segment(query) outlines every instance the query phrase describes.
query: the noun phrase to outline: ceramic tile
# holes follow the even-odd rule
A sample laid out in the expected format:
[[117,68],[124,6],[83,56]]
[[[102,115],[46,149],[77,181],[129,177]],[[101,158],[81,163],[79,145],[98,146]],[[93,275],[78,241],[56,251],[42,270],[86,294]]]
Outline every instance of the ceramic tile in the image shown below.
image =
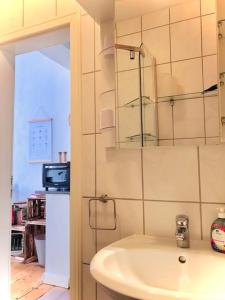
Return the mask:
[[141,30],[141,17],[138,17],[134,18],[118,22],[117,21],[116,28],[117,32],[117,36],[121,36],[130,34],[140,32]]
[[180,5],[177,5],[170,8],[170,13],[171,23],[176,22],[188,19],[194,18],[200,16],[200,0],[191,0],[193,1],[186,2]]
[[96,300],[96,283],[92,276],[91,277],[90,270],[90,266],[88,265],[83,265],[82,268],[82,284],[83,282],[82,289],[82,300]]
[[140,91],[139,82],[139,71],[140,70],[136,69],[135,70],[131,70],[124,72],[120,72],[117,74],[118,78],[118,92],[117,90],[118,96],[118,106],[122,106],[137,98],[139,98]]
[[[121,50],[122,49],[117,49],[117,67],[118,71],[127,70],[131,69],[138,68],[138,56],[137,54],[134,60],[132,60],[130,59],[130,55],[129,51]],[[122,44],[139,47],[141,44],[141,33],[134,33],[136,34],[132,34],[125,36],[117,38],[117,43]]]
[[143,163],[144,169],[144,195],[145,199],[156,200],[192,201],[199,201],[198,180],[198,173],[197,152],[195,147],[157,147],[155,148],[144,149]]
[[187,145],[191,146],[195,145],[197,146],[206,144],[205,143],[205,138],[190,138],[188,139],[175,139],[174,141],[174,145],[177,146],[187,146]]
[[191,99],[183,101],[176,101],[174,107],[174,138],[186,138],[203,137],[205,136],[204,125],[204,109],[203,98],[199,98],[201,99]]
[[97,286],[97,300],[114,300],[115,298],[115,294],[114,296],[109,294],[112,293],[111,291],[107,289],[103,286],[99,284]]
[[[104,93],[96,97],[96,132],[100,132],[100,114],[102,109],[110,109],[113,111],[115,117],[115,115],[115,91],[111,91]],[[114,116],[114,120],[115,118]]]
[[105,108],[113,109],[114,112],[115,108],[115,89],[114,82],[112,82],[105,72],[101,71],[95,73],[95,83],[96,103],[96,132],[100,132],[99,127],[100,129],[100,111]]
[[[114,56],[106,57],[103,56],[103,59],[101,59],[101,68],[102,72],[100,72],[102,75],[103,82],[104,84],[102,86],[102,91],[105,92],[109,90],[115,89],[116,80],[115,71],[115,61]],[[105,88],[107,85],[108,89],[103,90],[103,86]],[[97,73],[99,73],[98,71]]]
[[[158,64],[166,63],[170,61],[170,47],[169,30],[169,26],[164,26],[144,31],[143,32],[143,42],[148,51],[156,58],[157,65]],[[148,61],[144,63],[148,64]],[[150,60],[149,63],[150,65]]]
[[213,146],[208,146],[200,147],[200,158],[201,180],[201,187],[202,201],[204,202],[221,203],[225,203],[225,183],[224,185],[225,179],[225,145],[221,145]]
[[[143,111],[143,129],[146,134],[149,134],[154,137],[157,137],[158,126],[157,121],[158,117],[158,113],[157,109],[158,105],[152,103],[152,104],[144,106]],[[155,144],[154,138],[152,141],[145,141],[145,145],[154,146]],[[140,128],[140,120],[138,124]]]
[[83,141],[82,148],[82,168],[83,172],[82,177],[82,190],[83,196],[94,196],[95,194],[95,136],[93,135],[84,135],[82,138],[82,143]]
[[[218,69],[219,73],[223,72],[225,69],[225,56],[223,55],[219,55],[218,65]],[[219,42],[218,45],[218,53],[225,53],[225,43],[221,42]],[[224,37],[225,33],[225,26],[220,26],[219,33],[223,35]]]
[[182,91],[178,83],[177,84],[177,79],[173,76],[171,74],[171,68],[170,64],[161,64],[163,65],[158,65],[156,69],[157,75],[157,89],[158,101],[159,101],[163,100],[159,98],[172,95],[177,95],[182,94]]
[[199,57],[201,56],[201,29],[200,18],[196,18],[194,19],[188,20],[181,22],[176,23],[171,25],[171,47],[172,61],[174,61],[192,58]]
[[201,14],[204,15],[214,13],[216,12],[216,0],[201,0]]
[[[82,201],[82,262],[85,263],[90,263],[92,259],[96,252],[96,235],[95,230],[92,230],[89,226],[89,198],[83,198]],[[95,216],[92,216],[95,212],[92,205],[92,209],[94,212],[92,215],[91,222],[94,226],[95,224]]]
[[214,137],[210,138],[206,138],[206,144],[209,145],[219,145],[221,143],[220,138],[221,137]]
[[173,137],[173,125],[172,112],[172,108],[169,103],[170,102],[161,102],[163,103],[158,103],[158,123],[159,135],[159,139],[172,139]]
[[[145,222],[146,234],[152,235],[154,236],[175,238],[176,224],[175,225],[176,215],[180,214],[184,214],[188,216],[190,221],[190,239],[201,239],[200,218],[200,205],[193,203],[187,203],[157,202],[145,201]],[[160,227],[159,224],[159,217],[160,219]]]
[[143,94],[148,97],[153,101],[156,101],[157,95],[157,93],[158,95],[156,86],[157,84],[157,75],[155,71],[155,66],[148,66],[150,67],[145,67],[143,70],[142,83],[143,81],[142,88]]
[[204,86],[204,90],[216,84],[217,84],[218,79],[217,60],[217,55],[211,55],[213,56],[209,56],[203,57],[203,68]]
[[95,22],[95,70],[101,70],[101,62],[100,55],[99,55],[102,49],[101,42],[101,37],[100,24],[99,24]]
[[217,8],[218,20],[222,20],[225,19],[225,4],[224,0],[217,0]]
[[[221,116],[225,116],[225,101],[220,101],[220,110]],[[221,99],[225,99],[225,89],[223,88],[221,89],[220,90],[220,95]]]
[[97,191],[98,195],[103,194],[107,194],[112,197],[137,199],[141,198],[141,155],[140,150],[133,150],[129,149],[127,150],[105,149],[103,143],[101,135],[97,135]]
[[[118,114],[118,119],[119,141],[122,142],[126,142],[128,139],[128,137],[140,134],[141,130],[140,129],[140,109],[138,106],[131,109],[132,108],[120,108]],[[132,123],[131,121],[132,119]]]
[[94,71],[94,21],[89,15],[85,15],[81,17],[81,39],[82,59],[82,72],[85,73]]
[[[97,235],[97,249],[99,250],[115,241],[123,238],[130,235],[135,234],[143,234],[143,201],[127,200],[116,200],[117,224],[117,229],[113,231],[98,230]],[[97,214],[98,226],[105,228],[109,227],[110,228],[114,227],[113,205],[109,203],[105,204],[98,203]],[[127,213],[129,210],[129,214]]]
[[159,140],[159,146],[173,146],[173,140]]
[[217,52],[217,42],[216,23],[216,15],[214,14],[210,14],[212,15],[203,16],[202,19],[202,37],[203,51],[203,55],[209,55],[216,54]]
[[[111,78],[107,76],[107,75],[104,71],[100,71],[95,73],[95,81],[96,93],[96,97],[102,96],[100,95],[102,94],[111,91],[115,89],[115,82],[111,80]],[[114,76],[115,78],[115,73]]]
[[142,29],[144,30],[153,28],[169,24],[169,9],[162,9],[142,16]]
[[220,132],[219,131],[219,102],[218,97],[210,97],[205,99],[205,117],[206,135],[208,137],[214,137],[219,136]]
[[122,143],[121,143],[116,146],[120,149],[137,149],[141,148],[141,141],[136,142]]
[[202,59],[198,58],[194,59],[189,60],[172,63],[172,73],[177,83],[178,88],[182,94],[195,93],[199,92],[203,90],[202,73]]
[[79,4],[75,1],[71,0],[57,0],[57,16],[63,16],[78,12],[78,13],[80,12],[80,8]]
[[[11,1],[13,0],[9,1],[4,1],[0,3],[0,15],[1,23],[0,34],[3,35],[7,33],[17,31],[23,28],[23,16],[24,2],[23,0]],[[47,3],[50,4],[51,2]]]
[[[54,0],[44,1],[46,0],[34,0],[30,1],[28,0],[24,0],[23,3],[23,17],[24,23],[23,27],[27,28],[36,25],[42,24],[56,18],[56,1]],[[8,1],[9,5],[8,7],[4,2],[4,6],[2,8],[2,4],[0,7],[1,11],[3,8],[6,13],[8,13],[7,10],[14,13],[14,18],[15,20],[12,24],[12,19],[9,13],[8,18],[7,20],[12,27],[10,31],[11,32],[13,32],[16,28],[16,30],[20,29],[17,27],[15,28],[13,23],[18,20],[17,19],[17,13],[20,14],[20,1],[15,2],[11,0],[12,1]]]
[[88,73],[90,74],[86,74],[82,75],[82,132],[87,134],[88,133],[94,133],[95,131],[95,91],[94,82],[95,78],[94,77],[94,73]]

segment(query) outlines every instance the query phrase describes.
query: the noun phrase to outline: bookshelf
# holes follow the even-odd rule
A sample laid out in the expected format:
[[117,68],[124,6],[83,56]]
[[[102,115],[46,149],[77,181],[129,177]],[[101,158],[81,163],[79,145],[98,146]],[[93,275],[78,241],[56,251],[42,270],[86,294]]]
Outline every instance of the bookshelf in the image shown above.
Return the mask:
[[[37,260],[37,256],[36,252],[34,239],[36,235],[45,233],[46,220],[45,219],[45,197],[37,195],[27,199],[28,200],[24,202],[20,202],[13,204],[12,215],[13,213],[13,224],[11,227],[11,256],[15,258],[15,259],[24,263],[30,263]],[[24,211],[21,213],[22,209]]]

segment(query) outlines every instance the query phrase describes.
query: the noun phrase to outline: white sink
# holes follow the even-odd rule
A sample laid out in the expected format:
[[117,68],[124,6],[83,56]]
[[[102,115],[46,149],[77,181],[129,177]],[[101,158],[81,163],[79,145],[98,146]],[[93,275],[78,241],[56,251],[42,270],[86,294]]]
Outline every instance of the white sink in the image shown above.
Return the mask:
[[[176,241],[161,239],[156,239],[149,236],[139,235],[135,235],[116,242],[103,249],[96,254],[92,260],[90,268],[92,276],[100,283],[107,288],[120,294],[128,296],[133,298],[145,300],[167,300],[178,299],[185,300],[189,299],[194,300],[225,300],[225,255],[220,253],[216,253],[211,250],[209,243],[200,241],[191,242],[191,249],[182,249],[176,247]],[[181,255],[186,259],[186,263],[181,263],[179,259]]]

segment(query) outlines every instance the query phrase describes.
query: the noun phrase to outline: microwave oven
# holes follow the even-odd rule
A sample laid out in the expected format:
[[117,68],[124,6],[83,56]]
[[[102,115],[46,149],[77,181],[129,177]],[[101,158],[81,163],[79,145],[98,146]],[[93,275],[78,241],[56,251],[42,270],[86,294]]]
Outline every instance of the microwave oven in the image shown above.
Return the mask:
[[50,188],[56,189],[58,191],[70,191],[70,162],[66,162],[68,163],[51,163],[43,164],[42,180],[43,186],[47,192]]

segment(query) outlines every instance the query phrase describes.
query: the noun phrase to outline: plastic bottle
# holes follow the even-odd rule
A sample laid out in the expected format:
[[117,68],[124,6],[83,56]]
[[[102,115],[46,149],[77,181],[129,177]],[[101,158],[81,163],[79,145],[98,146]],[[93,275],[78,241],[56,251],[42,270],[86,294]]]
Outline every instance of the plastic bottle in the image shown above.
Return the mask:
[[225,253],[225,207],[220,207],[222,208],[218,208],[218,218],[212,223],[211,230],[211,243],[212,249],[218,252]]

